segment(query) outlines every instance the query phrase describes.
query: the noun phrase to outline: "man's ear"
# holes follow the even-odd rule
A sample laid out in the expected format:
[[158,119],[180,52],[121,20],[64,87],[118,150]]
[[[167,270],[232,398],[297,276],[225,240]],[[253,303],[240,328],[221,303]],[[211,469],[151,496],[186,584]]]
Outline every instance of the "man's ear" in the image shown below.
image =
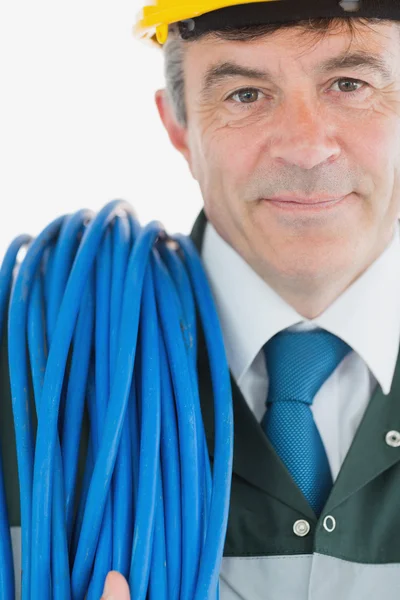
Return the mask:
[[190,152],[187,141],[187,128],[182,126],[178,123],[168,100],[165,89],[155,91],[155,100],[160,117],[167,132],[171,142],[176,149],[184,156],[188,163],[191,169]]

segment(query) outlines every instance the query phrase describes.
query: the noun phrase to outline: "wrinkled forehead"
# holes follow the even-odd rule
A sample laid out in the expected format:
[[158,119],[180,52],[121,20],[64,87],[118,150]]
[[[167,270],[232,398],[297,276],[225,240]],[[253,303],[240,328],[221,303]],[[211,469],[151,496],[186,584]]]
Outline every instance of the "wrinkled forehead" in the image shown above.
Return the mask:
[[[384,23],[360,25],[350,31],[348,27],[335,28],[323,34],[299,27],[282,28],[251,40],[234,40],[217,37],[213,34],[208,34],[198,39],[185,44],[184,64],[185,76],[198,91],[220,83],[228,78],[241,75],[256,78],[263,78],[267,74],[282,78],[286,72],[300,69],[311,76],[324,74],[341,67],[346,68],[353,67],[381,78],[383,82],[394,78],[400,66],[400,32],[399,23]],[[241,73],[240,66],[244,67]]]

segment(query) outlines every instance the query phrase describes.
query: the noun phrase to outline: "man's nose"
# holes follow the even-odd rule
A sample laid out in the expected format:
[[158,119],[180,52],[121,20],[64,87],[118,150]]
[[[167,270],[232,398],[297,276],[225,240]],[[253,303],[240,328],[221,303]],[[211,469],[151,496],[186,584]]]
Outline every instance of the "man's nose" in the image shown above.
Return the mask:
[[296,97],[283,103],[277,116],[277,122],[271,144],[271,157],[276,160],[283,161],[289,165],[294,165],[304,169],[311,169],[324,163],[333,161],[340,155],[340,148],[335,136],[336,129],[325,111],[322,110],[318,100],[312,100],[308,94],[307,97]]

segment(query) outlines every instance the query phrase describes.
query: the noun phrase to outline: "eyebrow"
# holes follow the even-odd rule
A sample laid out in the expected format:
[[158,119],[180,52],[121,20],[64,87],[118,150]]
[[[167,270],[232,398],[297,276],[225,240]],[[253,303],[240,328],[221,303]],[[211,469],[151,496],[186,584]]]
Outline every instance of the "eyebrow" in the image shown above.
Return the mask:
[[[381,76],[383,81],[388,82],[393,79],[393,72],[384,59],[380,56],[361,51],[357,51],[350,54],[344,53],[328,59],[317,65],[314,69],[314,73],[318,75],[324,74],[337,69],[347,69],[357,67],[369,72],[376,73]],[[244,66],[234,62],[229,61],[225,61],[211,65],[207,70],[203,77],[201,91],[201,96],[204,102],[210,98],[212,90],[226,80],[235,77],[246,77],[246,78],[263,80],[274,83],[275,79],[272,73],[267,69],[258,69]]]

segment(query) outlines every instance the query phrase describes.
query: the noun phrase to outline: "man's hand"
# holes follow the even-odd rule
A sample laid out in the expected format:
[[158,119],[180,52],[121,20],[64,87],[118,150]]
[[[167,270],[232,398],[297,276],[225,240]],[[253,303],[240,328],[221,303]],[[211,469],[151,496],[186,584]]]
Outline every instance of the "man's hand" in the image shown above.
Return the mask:
[[123,575],[116,571],[110,571],[108,574],[106,579],[102,597],[100,600],[130,600],[130,594],[128,584],[126,580]]

